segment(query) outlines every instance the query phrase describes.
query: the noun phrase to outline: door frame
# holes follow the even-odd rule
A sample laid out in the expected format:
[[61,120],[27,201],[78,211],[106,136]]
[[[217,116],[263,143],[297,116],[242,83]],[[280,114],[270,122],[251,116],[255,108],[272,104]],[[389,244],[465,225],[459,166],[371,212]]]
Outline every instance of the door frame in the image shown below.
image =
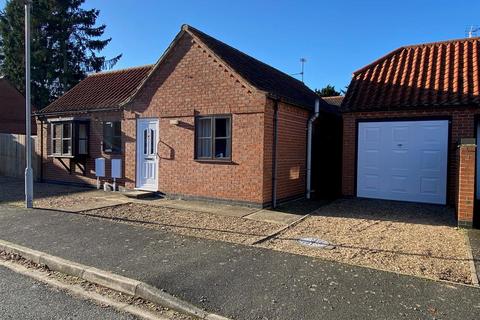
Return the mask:
[[[150,117],[148,118],[136,118],[135,137],[135,190],[139,190],[152,191],[157,192],[159,189],[158,185],[159,183],[159,168],[158,145],[160,140],[159,137],[160,136],[159,129],[159,118]],[[155,187],[151,188],[139,187],[140,178],[139,177],[140,172],[139,171],[140,156],[143,155],[139,151],[138,147],[140,141],[138,136],[139,124],[142,121],[155,121],[156,123],[156,154],[155,156],[156,160],[156,164],[155,168],[156,172],[156,179]]]
[[451,182],[451,170],[450,165],[452,133],[452,116],[438,116],[432,115],[428,116],[407,117],[403,116],[393,117],[381,117],[377,118],[373,117],[371,118],[367,117],[355,118],[355,139],[354,143],[355,147],[354,170],[354,197],[357,197],[358,192],[357,187],[358,181],[358,149],[359,123],[364,122],[387,122],[410,121],[448,121],[447,155],[446,186],[446,205],[450,204],[449,203],[449,189]]

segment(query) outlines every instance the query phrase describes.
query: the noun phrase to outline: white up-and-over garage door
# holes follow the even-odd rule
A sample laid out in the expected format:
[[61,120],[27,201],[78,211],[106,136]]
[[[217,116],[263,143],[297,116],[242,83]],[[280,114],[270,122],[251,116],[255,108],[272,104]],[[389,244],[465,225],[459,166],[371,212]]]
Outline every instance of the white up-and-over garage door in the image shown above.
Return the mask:
[[447,168],[448,158],[448,120],[434,121],[398,121],[376,122],[359,122],[358,129],[357,189],[357,196],[361,197],[442,204],[446,203]]

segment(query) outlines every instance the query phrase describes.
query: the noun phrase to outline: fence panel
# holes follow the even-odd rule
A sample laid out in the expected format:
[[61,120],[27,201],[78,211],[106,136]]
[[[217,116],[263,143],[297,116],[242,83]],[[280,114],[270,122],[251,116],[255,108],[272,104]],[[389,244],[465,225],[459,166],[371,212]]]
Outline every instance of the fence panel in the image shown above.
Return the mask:
[[[25,155],[25,147],[26,139],[25,135],[0,133],[0,176],[16,177],[20,178],[24,177],[26,156]],[[32,166],[35,180],[40,179],[40,158],[35,151],[36,150],[35,145],[37,142],[37,137],[33,136],[32,138]]]

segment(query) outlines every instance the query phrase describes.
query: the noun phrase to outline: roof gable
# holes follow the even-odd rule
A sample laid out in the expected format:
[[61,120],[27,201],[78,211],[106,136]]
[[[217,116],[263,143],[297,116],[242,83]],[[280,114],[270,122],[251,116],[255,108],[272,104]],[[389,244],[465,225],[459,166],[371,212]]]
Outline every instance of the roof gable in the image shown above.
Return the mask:
[[[186,31],[196,39],[252,87],[265,93],[271,97],[280,99],[286,102],[309,110],[313,110],[317,95],[302,82],[260,61],[255,59],[228,45],[188,25],[183,25],[180,31],[160,58],[155,65],[133,68],[109,72],[101,72],[89,76],[51,104],[39,112],[40,114],[77,112],[97,110],[105,110],[119,108],[133,100],[143,86],[147,82],[156,69],[160,68],[169,53]],[[320,108],[325,111],[332,111],[330,106],[320,99]]]
[[269,94],[270,96],[282,99],[290,103],[309,109],[313,109],[315,101],[318,96],[302,82],[297,79],[278,70],[218,40],[189,25],[185,25],[181,28],[188,32],[198,39],[204,44],[218,57],[229,66],[244,79],[254,87]]
[[469,38],[401,47],[355,72],[346,94],[342,107],[342,111],[396,110],[418,108],[464,106],[480,106],[480,38]]

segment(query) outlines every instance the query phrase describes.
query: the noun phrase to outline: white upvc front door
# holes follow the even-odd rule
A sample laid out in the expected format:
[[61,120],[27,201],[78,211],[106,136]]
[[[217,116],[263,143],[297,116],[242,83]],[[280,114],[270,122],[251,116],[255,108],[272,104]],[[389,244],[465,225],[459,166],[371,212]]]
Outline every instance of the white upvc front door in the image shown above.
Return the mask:
[[136,148],[137,155],[136,174],[136,188],[141,190],[154,191],[158,191],[158,161],[157,148],[159,140],[159,124],[158,119],[150,119],[137,119]]

